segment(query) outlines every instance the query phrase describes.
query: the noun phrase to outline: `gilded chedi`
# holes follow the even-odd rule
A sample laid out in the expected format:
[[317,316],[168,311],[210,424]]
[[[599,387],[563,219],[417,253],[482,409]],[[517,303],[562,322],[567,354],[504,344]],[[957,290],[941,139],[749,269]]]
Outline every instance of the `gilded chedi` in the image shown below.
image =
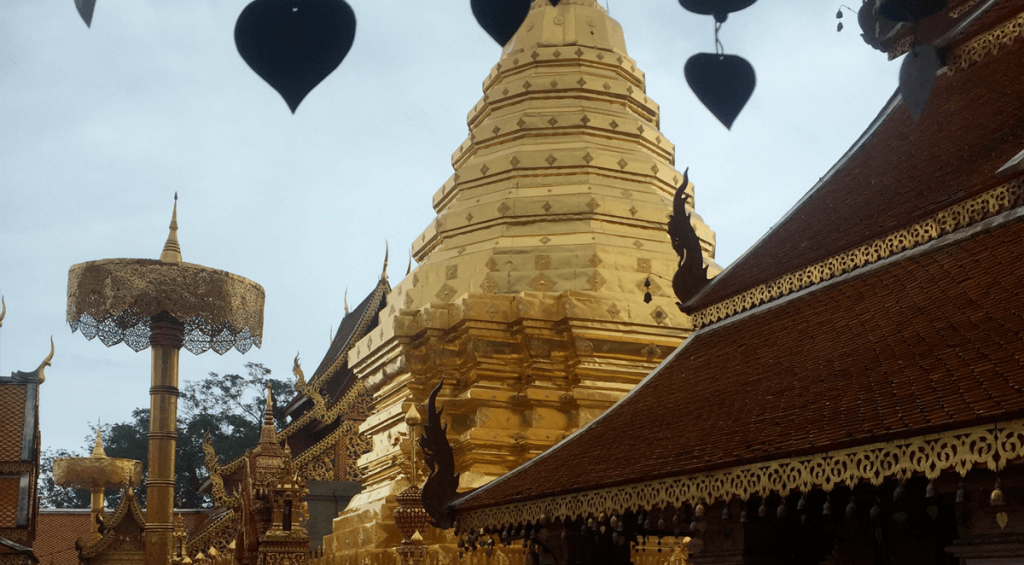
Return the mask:
[[[363,490],[333,524],[333,533],[324,538],[324,563],[348,563],[376,557],[390,563],[402,538],[393,518],[397,494],[410,485],[412,445],[404,414],[445,377],[441,398],[463,490],[485,484],[537,455],[603,412],[632,388],[691,332],[691,320],[677,309],[669,280],[678,265],[666,231],[672,196],[684,177],[675,167],[674,147],[659,131],[659,108],[645,93],[644,76],[627,54],[621,27],[594,0],[562,0],[556,8],[546,0],[535,0],[526,20],[483,83],[484,97],[468,114],[469,137],[453,154],[454,174],[432,198],[437,218],[412,245],[419,266],[388,294],[379,325],[359,341],[348,354],[348,364],[372,399],[371,415],[358,428],[373,446],[358,462]],[[715,235],[695,213],[692,217],[711,275],[721,270],[714,262]],[[430,553],[456,554],[453,539],[431,528],[422,533]],[[653,302],[642,301],[649,277]]]

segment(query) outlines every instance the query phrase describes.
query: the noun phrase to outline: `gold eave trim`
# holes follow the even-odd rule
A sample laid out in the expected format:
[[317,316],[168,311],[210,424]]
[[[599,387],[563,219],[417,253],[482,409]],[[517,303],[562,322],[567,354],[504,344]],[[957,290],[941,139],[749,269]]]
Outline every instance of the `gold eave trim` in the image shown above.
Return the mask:
[[918,223],[870,241],[860,246],[778,278],[696,312],[692,317],[695,330],[702,328],[807,288],[843,275],[920,246],[961,229],[966,228],[1011,209],[1024,193],[1024,177],[1019,177],[984,193],[947,208]]
[[865,481],[877,486],[887,479],[905,480],[917,474],[933,480],[944,472],[953,471],[963,476],[973,468],[982,466],[995,471],[1003,469],[1009,462],[1024,458],[1024,420],[1014,420],[913,438],[736,467],[707,473],[700,473],[545,498],[514,504],[458,512],[457,531],[496,530],[512,525],[536,524],[548,519],[560,521],[658,508],[678,507],[738,498],[746,500],[754,496],[764,497],[772,493],[787,494],[793,491],[807,492],[819,488],[827,492],[838,486],[851,487]]

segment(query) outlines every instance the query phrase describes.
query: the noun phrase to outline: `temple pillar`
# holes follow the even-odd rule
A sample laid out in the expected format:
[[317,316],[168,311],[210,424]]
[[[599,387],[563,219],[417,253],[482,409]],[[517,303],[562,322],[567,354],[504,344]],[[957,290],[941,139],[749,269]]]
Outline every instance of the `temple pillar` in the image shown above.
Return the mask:
[[165,314],[155,318],[151,324],[152,376],[150,393],[151,397],[146,513],[146,562],[150,565],[169,565],[174,545],[173,511],[175,488],[175,455],[177,437],[176,426],[178,390],[178,370],[179,354],[184,339],[184,324]]

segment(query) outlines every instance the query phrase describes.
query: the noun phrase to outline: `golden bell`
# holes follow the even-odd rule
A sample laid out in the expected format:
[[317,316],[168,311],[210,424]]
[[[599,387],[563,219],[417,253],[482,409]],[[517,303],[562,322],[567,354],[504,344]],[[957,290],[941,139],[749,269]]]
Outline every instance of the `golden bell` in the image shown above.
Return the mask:
[[997,479],[995,487],[990,496],[990,506],[1002,506],[1006,504],[1005,497],[1003,492],[1000,487],[1000,481]]

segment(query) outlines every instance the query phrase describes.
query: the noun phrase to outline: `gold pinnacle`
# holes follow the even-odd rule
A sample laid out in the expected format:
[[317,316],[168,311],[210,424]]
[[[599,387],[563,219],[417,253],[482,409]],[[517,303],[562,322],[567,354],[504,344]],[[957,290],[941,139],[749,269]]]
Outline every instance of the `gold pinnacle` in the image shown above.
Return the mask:
[[91,454],[91,457],[96,458],[106,458],[107,456],[104,449],[101,436],[101,428],[98,424],[96,438],[94,447]]
[[389,257],[389,247],[386,239],[386,251],[385,255],[383,268],[381,276],[381,280],[387,280],[387,272]]
[[176,219],[177,193],[175,193],[172,217],[169,227],[169,235],[166,242],[160,257],[160,260],[165,263],[175,263],[179,264],[183,262],[180,248],[177,237],[177,233],[178,225]]
[[272,384],[268,382],[267,387],[268,392],[267,396],[265,413],[264,420],[264,424],[268,426],[275,426],[274,420],[272,404],[273,399],[272,394]]
[[348,305],[347,297],[348,289],[346,288],[344,296],[344,303],[345,313],[347,316],[350,312],[349,303]]
[[0,327],[2,327],[2,323],[4,318],[6,314],[6,304],[5,304],[3,296],[0,296]]

